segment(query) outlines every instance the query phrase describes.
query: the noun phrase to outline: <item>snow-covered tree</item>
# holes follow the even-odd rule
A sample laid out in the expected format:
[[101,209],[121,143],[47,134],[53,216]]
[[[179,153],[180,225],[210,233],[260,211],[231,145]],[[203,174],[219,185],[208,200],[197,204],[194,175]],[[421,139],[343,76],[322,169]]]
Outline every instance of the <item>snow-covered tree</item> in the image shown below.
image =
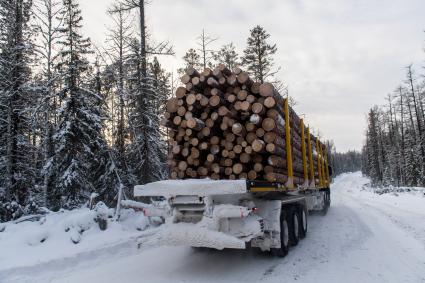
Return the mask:
[[129,122],[131,134],[131,141],[128,145],[127,150],[127,159],[133,173],[139,182],[144,183],[160,180],[164,178],[166,172],[164,158],[166,151],[165,145],[162,139],[160,127],[160,120],[157,111],[158,98],[156,90],[154,86],[154,80],[148,70],[146,70],[146,77],[141,73],[140,66],[140,53],[139,42],[133,41],[133,51],[129,62],[133,72],[130,78],[129,92],[131,108],[129,114]]
[[125,151],[125,144],[128,143],[128,122],[126,116],[128,100],[126,79],[128,78],[127,62],[130,49],[129,39],[131,39],[133,35],[131,25],[128,23],[129,13],[119,9],[119,6],[114,6],[110,9],[109,13],[114,22],[114,26],[109,31],[107,41],[108,47],[106,51],[110,61],[104,72],[105,79],[109,82],[109,87],[112,97],[111,109],[112,119],[111,123],[112,127],[112,133],[113,145],[116,150],[120,160],[124,161]]
[[58,94],[61,104],[58,114],[59,121],[54,138],[56,145],[55,154],[50,163],[55,171],[55,190],[52,198],[53,208],[57,209],[62,206],[69,207],[74,207],[86,201],[90,193],[96,190],[95,184],[98,170],[101,170],[98,158],[100,153],[104,153],[105,141],[102,132],[104,113],[103,114],[102,98],[93,90],[88,89],[88,78],[89,64],[87,56],[93,53],[89,39],[83,37],[80,32],[82,25],[81,11],[76,0],[63,0],[64,9],[61,13],[64,20],[60,30],[62,37],[60,41],[61,47],[59,68],[61,77],[61,87]]
[[131,40],[131,45],[132,49],[128,59],[129,68],[131,68],[128,79],[128,93],[130,98],[129,121],[131,141],[128,145],[127,149],[128,163],[133,174],[140,183],[145,183],[163,179],[166,175],[165,157],[166,149],[163,141],[160,128],[159,117],[156,111],[157,107],[158,95],[153,84],[154,81],[148,69],[148,55],[164,55],[174,54],[171,47],[167,41],[156,44],[148,44],[145,21],[145,0],[122,0],[114,11],[127,11],[138,10],[139,38]]
[[376,107],[371,110],[368,121],[369,126],[366,135],[366,142],[363,152],[363,172],[370,177],[375,184],[380,185],[399,185],[416,186],[425,184],[424,176],[425,169],[424,152],[423,134],[425,122],[423,110],[423,89],[414,73],[412,66],[407,67],[406,79],[403,84],[399,86],[393,94],[388,96],[387,105],[380,107]]
[[32,159],[34,150],[31,141],[31,122],[30,118],[31,94],[33,90],[30,87],[31,72],[30,67],[33,52],[32,35],[33,31],[29,24],[31,16],[31,9],[32,1],[26,0],[0,0],[0,7],[0,120],[0,187],[4,187],[0,192],[0,221],[18,217],[27,210],[27,206],[31,204],[30,193],[34,185],[34,169]]
[[165,106],[167,101],[172,94],[171,86],[170,84],[171,74],[164,69],[163,69],[156,56],[149,64],[149,70],[151,74],[152,81],[152,85],[156,93],[155,105],[156,115],[161,118],[166,111]]
[[349,151],[342,153],[336,152],[332,152],[331,157],[331,162],[333,170],[333,175],[335,176],[341,174],[341,173],[352,172],[360,171],[362,168],[361,153],[353,150],[349,150]]
[[57,43],[60,35],[59,28],[63,20],[63,15],[60,14],[63,7],[61,0],[40,0],[35,3],[34,7],[36,20],[36,25],[39,37],[38,44],[36,48],[38,56],[37,66],[41,71],[37,78],[36,85],[38,90],[37,103],[35,107],[35,116],[37,120],[34,126],[40,128],[40,138],[41,142],[40,150],[42,162],[41,163],[41,169],[39,175],[43,177],[41,181],[42,193],[42,205],[49,208],[49,200],[53,190],[54,173],[50,165],[51,159],[54,154],[54,147],[53,134],[56,127],[56,116],[57,98],[55,92],[57,85],[57,74],[55,71],[55,60],[58,54],[54,49]]

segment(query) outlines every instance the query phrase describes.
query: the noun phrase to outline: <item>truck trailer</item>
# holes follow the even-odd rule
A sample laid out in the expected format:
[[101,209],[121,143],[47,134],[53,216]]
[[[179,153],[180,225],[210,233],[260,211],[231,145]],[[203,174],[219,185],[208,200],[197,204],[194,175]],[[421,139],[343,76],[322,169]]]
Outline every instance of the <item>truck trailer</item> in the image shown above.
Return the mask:
[[[139,239],[139,245],[180,245],[218,249],[244,249],[248,247],[255,247],[280,257],[286,256],[290,246],[294,246],[307,235],[308,223],[308,214],[315,211],[325,215],[330,204],[330,176],[332,172],[328,162],[328,149],[318,138],[311,134],[309,129],[289,105],[289,97],[282,98],[271,84],[253,82],[246,73],[239,69],[230,72],[224,65],[219,65],[215,70],[207,69],[202,72],[189,68],[181,79],[185,86],[177,89],[176,96],[169,100],[164,124],[172,133],[170,147],[170,180],[166,180],[135,186],[133,196],[146,202],[121,201],[124,206],[139,208],[151,219],[160,219],[164,223]],[[264,136],[269,133],[276,138],[271,142]],[[248,99],[248,107],[240,106]],[[250,133],[255,133],[254,139],[249,137]]]

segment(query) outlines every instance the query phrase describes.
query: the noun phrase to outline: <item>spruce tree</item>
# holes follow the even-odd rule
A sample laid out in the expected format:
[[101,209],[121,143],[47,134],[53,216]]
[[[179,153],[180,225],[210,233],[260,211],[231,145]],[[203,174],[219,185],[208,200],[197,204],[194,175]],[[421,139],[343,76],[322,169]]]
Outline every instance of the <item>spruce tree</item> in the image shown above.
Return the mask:
[[32,30],[29,24],[31,16],[31,9],[32,1],[24,0],[0,0],[0,23],[1,27],[0,36],[0,155],[0,187],[5,188],[0,191],[0,221],[18,217],[29,210],[27,204],[31,204],[30,194],[34,184],[34,169],[32,159],[34,150],[31,144],[31,126],[30,113],[31,105],[30,72],[29,65],[32,59],[33,46],[31,40]]
[[51,163],[56,173],[55,190],[52,208],[66,207],[70,208],[78,206],[86,201],[91,192],[96,190],[95,183],[99,166],[98,158],[105,146],[105,142],[102,133],[102,126],[104,115],[102,107],[102,98],[96,93],[88,89],[88,79],[89,63],[86,57],[92,53],[90,41],[81,35],[82,20],[81,11],[76,0],[63,0],[64,9],[62,13],[64,20],[61,30],[62,37],[60,42],[62,49],[60,53],[60,62],[58,66],[61,76],[61,88],[58,94],[61,102],[61,106],[58,112],[59,122],[54,138],[56,145],[55,155]]
[[237,54],[236,49],[233,43],[228,43],[230,44],[223,45],[220,50],[215,53],[214,54],[214,59],[217,64],[225,64],[228,68],[232,70],[240,65],[239,59],[239,55]]
[[258,25],[250,31],[250,36],[247,40],[247,46],[244,52],[244,56],[240,59],[242,59],[242,65],[254,76],[256,80],[262,83],[267,79],[273,76],[277,71],[272,69],[274,64],[273,56],[277,50],[276,44],[271,44],[267,42],[270,36],[263,27]]
[[201,57],[195,49],[191,48],[185,53],[185,54],[182,58],[185,64],[185,67],[178,70],[179,75],[180,74],[183,74],[187,68],[192,67],[196,69],[202,69]]
[[146,70],[146,78],[144,71],[142,74],[140,63],[141,63],[139,42],[133,40],[133,51],[131,55],[129,63],[133,72],[130,78],[129,94],[131,102],[131,106],[129,116],[130,129],[132,138],[127,148],[127,159],[130,165],[132,173],[139,183],[146,183],[160,180],[166,177],[165,162],[166,148],[162,136],[160,128],[160,120],[157,111],[158,98],[156,90],[153,84],[154,80],[149,70]]
[[369,164],[369,174],[374,184],[382,184],[382,171],[380,159],[380,145],[378,133],[379,129],[378,128],[378,110],[376,106],[375,108],[370,110],[368,117],[368,135],[366,144],[367,150],[367,155],[368,153],[367,159]]

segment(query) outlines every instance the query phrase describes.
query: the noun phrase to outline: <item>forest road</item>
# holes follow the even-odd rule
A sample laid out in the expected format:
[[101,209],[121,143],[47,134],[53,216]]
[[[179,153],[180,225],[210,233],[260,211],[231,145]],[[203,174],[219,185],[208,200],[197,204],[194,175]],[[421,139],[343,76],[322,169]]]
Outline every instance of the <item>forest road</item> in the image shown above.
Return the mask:
[[132,242],[92,254],[70,259],[65,259],[32,267],[18,269],[0,276],[0,282],[141,282],[152,283],[175,282],[298,282],[416,282],[425,283],[425,209],[397,205],[393,206],[391,201],[368,198],[373,194],[361,194],[363,180],[358,172],[337,177],[332,187],[332,204],[326,216],[310,215],[308,236],[295,247],[292,247],[287,257],[280,259],[254,251],[225,250],[221,251],[200,251],[185,247],[161,247],[138,250]]

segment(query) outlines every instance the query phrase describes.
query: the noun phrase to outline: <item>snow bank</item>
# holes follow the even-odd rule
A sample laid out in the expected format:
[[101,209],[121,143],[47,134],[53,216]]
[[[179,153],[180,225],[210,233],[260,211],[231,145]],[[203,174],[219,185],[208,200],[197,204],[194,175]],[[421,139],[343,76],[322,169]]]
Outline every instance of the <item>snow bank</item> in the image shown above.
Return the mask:
[[339,188],[349,188],[363,191],[370,192],[380,195],[387,194],[392,194],[396,196],[400,193],[404,193],[418,197],[425,196],[425,187],[402,187],[390,186],[372,187],[370,180],[366,177],[362,176],[362,172],[356,172],[354,173],[345,173],[340,175],[335,178],[333,183]]
[[345,173],[340,175],[335,178],[331,188],[337,190],[343,190],[359,197],[364,196],[368,199],[381,200],[393,200],[395,199],[400,200],[404,199],[406,204],[419,203],[423,204],[425,200],[425,187],[396,187],[392,186],[380,187],[372,187],[370,180],[366,177],[362,176],[361,172],[356,172],[354,173]]
[[362,175],[361,172],[350,173],[342,174],[335,178],[334,182],[331,186],[331,190],[336,191],[343,191],[346,196],[350,196],[369,206],[372,206],[399,224],[403,223],[404,228],[408,227],[415,233],[420,235],[421,240],[423,239],[425,244],[425,233],[413,231],[414,230],[421,229],[425,232],[425,228],[424,224],[423,215],[425,215],[425,188],[421,187],[415,187],[411,188],[405,187],[383,187],[375,188],[370,186],[370,180]]
[[11,222],[0,224],[0,271],[18,267],[29,266],[62,258],[76,256],[81,253],[93,250],[101,249],[106,247],[124,242],[134,238],[149,225],[148,219],[140,212],[136,212],[131,209],[123,209],[121,213],[121,217],[119,222],[112,221],[112,217],[108,219],[107,229],[102,231],[95,219],[99,216],[107,218],[112,215],[113,211],[105,206],[100,205],[94,210],[83,208],[70,211],[62,211],[54,213],[50,213],[42,217],[37,221]]

